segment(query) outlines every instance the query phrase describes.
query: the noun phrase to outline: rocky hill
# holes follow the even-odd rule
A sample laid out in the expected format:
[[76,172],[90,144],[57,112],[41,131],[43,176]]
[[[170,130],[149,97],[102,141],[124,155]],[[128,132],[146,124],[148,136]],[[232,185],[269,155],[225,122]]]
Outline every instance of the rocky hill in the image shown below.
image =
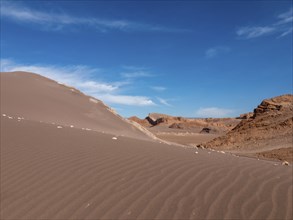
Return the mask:
[[133,116],[128,119],[136,122],[154,132],[158,131],[171,132],[181,132],[186,131],[199,133],[204,129],[207,131],[212,131],[213,133],[217,133],[221,134],[225,133],[230,130],[238,124],[242,120],[233,118],[187,118],[179,116],[172,116],[164,114],[156,113],[151,113],[143,119]]
[[292,138],[293,132],[293,95],[288,94],[264,100],[254,110],[253,114],[247,116],[234,128],[225,135],[217,138],[203,145],[206,147],[227,150],[235,150],[258,153],[261,152],[274,150],[282,148],[288,148],[288,152],[292,152],[293,142]]

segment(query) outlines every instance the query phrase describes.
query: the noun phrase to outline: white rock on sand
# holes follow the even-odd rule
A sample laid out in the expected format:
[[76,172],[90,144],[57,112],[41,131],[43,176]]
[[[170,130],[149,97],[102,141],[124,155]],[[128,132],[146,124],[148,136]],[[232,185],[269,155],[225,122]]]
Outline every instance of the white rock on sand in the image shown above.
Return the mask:
[[289,162],[288,161],[284,161],[283,160],[282,165],[288,166],[289,164]]
[[62,126],[57,126],[58,129],[62,128]]
[[117,140],[117,137],[112,137],[113,140]]

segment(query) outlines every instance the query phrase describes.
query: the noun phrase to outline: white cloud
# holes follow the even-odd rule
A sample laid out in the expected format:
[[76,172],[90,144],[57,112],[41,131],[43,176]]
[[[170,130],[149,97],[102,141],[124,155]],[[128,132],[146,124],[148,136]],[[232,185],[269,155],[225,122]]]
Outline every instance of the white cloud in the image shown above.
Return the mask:
[[292,33],[293,29],[293,28],[291,28],[281,34],[279,37],[280,38],[285,36],[291,33]]
[[135,96],[117,95],[106,94],[104,95],[100,95],[99,97],[104,101],[110,103],[126,105],[141,106],[152,106],[156,105],[150,98],[142,96]]
[[206,50],[205,55],[206,58],[212,58],[220,54],[226,53],[230,51],[230,48],[225,46],[216,46],[218,47],[208,48],[210,49]]
[[118,87],[114,85],[103,83],[92,81],[84,81],[86,82],[81,82],[79,85],[80,88],[84,88],[89,91],[95,91],[93,92],[100,91],[111,92],[116,90],[120,87]]
[[219,118],[224,117],[228,117],[232,114],[235,113],[235,110],[231,109],[227,109],[215,107],[208,107],[206,108],[202,108],[198,109],[195,113],[196,117],[214,117]]
[[121,76],[125,78],[136,78],[145,77],[149,77],[153,76],[153,75],[147,72],[143,71],[136,71],[132,72],[125,72],[121,73]]
[[281,14],[277,16],[280,20],[276,23],[274,24],[277,25],[289,23],[292,23],[293,19],[293,8],[290,8],[288,11]]
[[76,88],[89,95],[106,102],[109,103],[138,106],[150,106],[155,104],[150,98],[142,96],[128,96],[117,94],[122,86],[127,85],[127,83],[123,82],[108,82],[96,81],[92,79],[91,75],[94,73],[99,73],[100,69],[92,68],[87,66],[77,65],[61,67],[57,66],[45,65],[31,65],[19,64],[11,60],[5,59],[1,59],[1,72],[24,71],[36,73],[59,82]]
[[242,36],[248,39],[254,38],[270,34],[276,31],[277,30],[273,27],[270,27],[267,26],[263,27],[244,27],[240,28],[237,30],[237,34],[238,36]]
[[170,107],[171,106],[173,105],[169,104],[167,100],[159,97],[157,97],[158,101],[162,104]]
[[292,15],[293,11],[291,7],[287,12],[278,15],[277,18],[278,19],[275,23],[267,25],[261,26],[249,26],[241,27],[236,30],[236,34],[240,37],[244,38],[245,39],[249,39],[270,35],[275,34],[279,34],[279,37],[283,37],[291,33],[292,33],[292,25],[293,17]]
[[106,32],[111,30],[128,31],[140,31],[163,32],[185,32],[188,30],[181,29],[171,28],[155,25],[147,24],[124,20],[114,20],[104,19],[93,17],[74,17],[64,13],[57,13],[41,11],[36,10],[15,2],[1,2],[1,19],[3,18],[10,19],[17,22],[22,23],[28,23],[38,25],[40,25],[42,29],[47,30],[54,31],[58,31],[62,30],[66,27],[72,26],[87,27],[93,28],[101,32]]
[[150,88],[153,90],[160,92],[165,91],[167,88],[160,86],[151,86]]

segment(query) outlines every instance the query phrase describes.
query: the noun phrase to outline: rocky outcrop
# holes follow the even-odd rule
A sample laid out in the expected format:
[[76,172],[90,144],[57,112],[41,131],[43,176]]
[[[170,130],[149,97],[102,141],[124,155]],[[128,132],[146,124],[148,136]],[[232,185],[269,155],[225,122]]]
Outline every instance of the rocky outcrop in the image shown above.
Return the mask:
[[133,121],[145,127],[148,127],[150,125],[148,121],[145,119],[141,119],[135,116],[131,116],[133,117],[128,118],[128,120]]
[[240,150],[260,151],[267,148],[281,147],[292,147],[292,138],[293,132],[292,128],[293,120],[293,95],[284,95],[262,101],[254,110],[253,116],[241,121],[239,124],[225,135],[217,138],[205,144],[206,147],[212,148],[234,150]]
[[270,99],[263,100],[262,102],[258,107],[254,109],[254,116],[252,117],[258,117],[256,116],[261,115],[266,112],[271,112],[286,111],[290,110],[292,111],[293,96],[291,95],[282,95],[284,96],[280,96]]

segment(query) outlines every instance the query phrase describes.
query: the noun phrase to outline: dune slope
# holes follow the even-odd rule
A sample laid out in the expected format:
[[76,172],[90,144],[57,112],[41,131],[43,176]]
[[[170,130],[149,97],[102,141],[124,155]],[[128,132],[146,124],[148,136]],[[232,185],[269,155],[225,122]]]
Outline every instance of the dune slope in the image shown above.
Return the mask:
[[60,84],[55,81],[49,79],[33,73],[23,72],[10,72],[6,73],[0,73],[1,79],[1,114],[8,114],[13,117],[23,117],[31,120],[57,124],[56,125],[72,126],[80,128],[89,129],[118,135],[122,135],[145,139],[151,139],[134,126],[127,122],[118,115],[113,112],[110,108],[104,105],[101,101],[85,95],[76,89],[71,87]]
[[124,137],[112,139],[112,135],[66,127],[58,130],[54,125],[26,120],[11,119],[1,116],[1,219],[225,219],[292,219],[292,166],[283,166],[266,161],[238,157],[213,151],[187,149],[163,144]]

